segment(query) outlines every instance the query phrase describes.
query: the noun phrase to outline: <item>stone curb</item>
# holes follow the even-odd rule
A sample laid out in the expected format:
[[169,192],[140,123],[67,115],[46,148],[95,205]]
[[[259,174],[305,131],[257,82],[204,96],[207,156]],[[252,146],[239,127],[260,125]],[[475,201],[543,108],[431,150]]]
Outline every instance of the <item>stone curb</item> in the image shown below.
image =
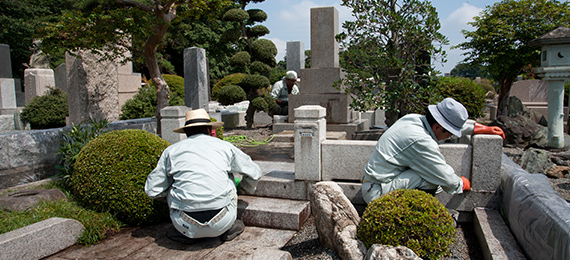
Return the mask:
[[52,218],[6,233],[0,235],[0,260],[9,259],[39,259],[56,253],[73,245],[77,242],[78,238],[84,231],[84,226],[77,220],[61,218]]

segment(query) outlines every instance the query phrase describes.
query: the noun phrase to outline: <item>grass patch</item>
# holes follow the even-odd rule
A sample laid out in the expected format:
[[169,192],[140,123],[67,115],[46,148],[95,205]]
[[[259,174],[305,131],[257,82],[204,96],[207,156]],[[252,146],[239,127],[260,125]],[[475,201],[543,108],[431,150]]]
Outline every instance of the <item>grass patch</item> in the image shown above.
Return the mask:
[[90,245],[95,244],[103,240],[108,232],[117,232],[122,225],[111,213],[99,213],[82,207],[72,200],[73,198],[69,191],[62,189],[60,181],[55,181],[45,185],[38,187],[38,189],[45,189],[58,188],[67,196],[68,201],[63,200],[46,202],[41,202],[34,208],[28,211],[22,212],[10,212],[0,209],[0,234],[12,231],[25,226],[29,225],[54,217],[74,219],[82,223],[85,228],[83,234],[79,237],[78,244],[85,245]]

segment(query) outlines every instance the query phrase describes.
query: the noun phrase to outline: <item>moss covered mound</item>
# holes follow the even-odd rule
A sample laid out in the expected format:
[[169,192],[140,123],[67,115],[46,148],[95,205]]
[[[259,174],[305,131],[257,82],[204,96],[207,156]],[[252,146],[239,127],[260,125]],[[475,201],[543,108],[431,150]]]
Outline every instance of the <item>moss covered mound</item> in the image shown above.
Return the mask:
[[450,245],[454,242],[456,230],[452,217],[444,206],[433,196],[418,190],[397,190],[384,195],[370,203],[365,210],[358,228],[357,237],[368,247],[375,244],[398,246],[405,246],[411,249],[423,259],[437,259],[448,254]]
[[109,132],[90,141],[79,153],[76,161],[71,179],[73,193],[76,199],[85,207],[100,212],[109,212],[115,215],[118,219],[126,224],[135,226],[143,224],[154,223],[168,219],[168,209],[165,203],[152,200],[145,195],[144,188],[146,177],[154,169],[163,150],[169,146],[168,142],[155,135],[142,130],[129,129]]

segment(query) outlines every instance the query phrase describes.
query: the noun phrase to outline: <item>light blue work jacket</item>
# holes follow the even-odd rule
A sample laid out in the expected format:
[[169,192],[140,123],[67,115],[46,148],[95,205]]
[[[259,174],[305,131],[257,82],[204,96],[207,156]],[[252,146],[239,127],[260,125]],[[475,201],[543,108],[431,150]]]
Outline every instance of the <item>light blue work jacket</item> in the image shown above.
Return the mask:
[[232,144],[215,137],[203,134],[197,134],[170,146],[164,150],[155,168],[146,179],[145,191],[148,196],[153,199],[167,196],[167,201],[170,208],[191,212],[220,209],[228,205],[231,201],[231,195],[232,189],[236,189],[234,182],[229,173],[241,173],[243,177],[239,187],[250,193],[255,192],[256,185],[262,174],[259,166],[252,161],[250,157]]
[[[390,185],[391,181],[397,176],[403,172],[412,169],[425,181],[436,186],[441,186],[443,190],[451,194],[462,193],[463,187],[463,183],[459,176],[456,175],[452,167],[447,164],[439,149],[439,144],[436,137],[425,116],[417,114],[410,114],[401,118],[388,129],[380,138],[365,168],[364,180],[381,184],[382,188],[384,194],[395,188],[394,185]],[[462,134],[473,134],[473,124],[465,124],[462,130]]]
[[[288,101],[288,95],[289,97],[288,89],[284,78],[283,80],[278,81],[273,85],[272,90],[270,94],[274,99],[278,99],[284,101]],[[299,90],[297,84],[295,84],[292,89],[291,94],[295,95],[299,93]]]

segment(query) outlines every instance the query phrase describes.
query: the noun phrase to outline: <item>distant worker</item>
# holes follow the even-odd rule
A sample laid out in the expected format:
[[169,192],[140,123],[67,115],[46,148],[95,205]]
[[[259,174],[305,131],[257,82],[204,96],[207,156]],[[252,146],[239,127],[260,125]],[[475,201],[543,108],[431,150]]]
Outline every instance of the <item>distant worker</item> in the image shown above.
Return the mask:
[[482,125],[473,121],[466,123],[468,116],[468,112],[462,104],[451,98],[447,98],[436,105],[429,105],[425,115],[409,114],[401,118],[382,134],[366,166],[361,188],[364,200],[368,203],[377,198],[394,190],[401,189],[418,189],[434,195],[439,187],[451,194],[455,194],[470,190],[471,183],[467,178],[457,176],[451,166],[447,164],[439,149],[438,142],[447,139],[453,135],[460,137],[464,134],[490,134],[499,135],[505,138],[502,128]]
[[[251,160],[249,156],[230,143],[212,136],[212,129],[218,129],[224,122],[211,122],[208,114],[204,108],[186,112],[185,125],[172,131],[186,134],[188,138],[170,146],[164,150],[154,170],[148,175],[145,186],[145,193],[152,199],[166,198],[170,211],[170,217],[175,228],[166,232],[168,238],[184,243],[194,243],[196,238],[211,237],[219,237],[224,241],[230,241],[244,231],[244,223],[237,218],[237,203],[238,199],[237,190],[254,193],[258,181],[262,174],[259,166]],[[232,173],[238,173],[244,176],[237,185],[235,181]]]
[[298,79],[296,71],[288,71],[283,79],[276,82],[273,86],[270,95],[274,98],[277,105],[273,110],[267,113],[272,117],[275,115],[288,115],[288,98],[289,94],[296,95],[299,93],[299,89],[296,84]]

